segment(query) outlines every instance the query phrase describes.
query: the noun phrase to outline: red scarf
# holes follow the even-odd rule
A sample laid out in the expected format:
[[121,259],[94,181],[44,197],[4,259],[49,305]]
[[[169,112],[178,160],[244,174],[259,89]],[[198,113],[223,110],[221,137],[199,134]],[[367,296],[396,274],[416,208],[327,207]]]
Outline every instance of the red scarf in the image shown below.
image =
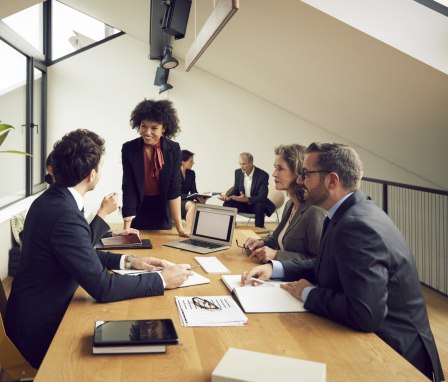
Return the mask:
[[164,164],[164,160],[163,155],[160,144],[160,140],[157,145],[152,147],[153,151],[152,156],[152,162],[153,176],[157,178],[159,177],[157,176],[159,172],[162,168]]

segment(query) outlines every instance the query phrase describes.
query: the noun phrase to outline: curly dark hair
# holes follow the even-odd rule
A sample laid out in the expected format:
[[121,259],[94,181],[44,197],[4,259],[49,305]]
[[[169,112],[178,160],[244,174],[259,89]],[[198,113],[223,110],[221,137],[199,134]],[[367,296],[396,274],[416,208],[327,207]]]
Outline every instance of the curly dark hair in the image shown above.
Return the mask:
[[44,178],[47,184],[51,185],[54,183],[54,179],[52,174],[53,172],[53,150],[48,156],[46,160],[46,165],[47,173]]
[[88,176],[93,169],[97,170],[101,159],[105,152],[104,141],[100,136],[88,130],[82,129],[78,129],[67,134],[60,140],[55,143],[51,157],[53,169],[53,175],[56,184],[67,187],[72,187],[78,184]]
[[131,113],[130,122],[131,127],[138,130],[142,121],[148,120],[162,124],[165,130],[164,135],[169,138],[175,137],[181,130],[179,124],[177,113],[171,101],[165,100],[147,100],[145,99],[137,105]]

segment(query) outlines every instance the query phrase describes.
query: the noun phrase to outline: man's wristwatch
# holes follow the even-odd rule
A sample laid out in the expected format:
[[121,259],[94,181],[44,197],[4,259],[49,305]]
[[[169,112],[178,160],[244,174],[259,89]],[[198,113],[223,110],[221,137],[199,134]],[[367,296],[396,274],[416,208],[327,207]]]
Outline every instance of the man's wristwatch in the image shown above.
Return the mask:
[[126,270],[130,270],[134,269],[132,265],[131,264],[131,259],[136,257],[133,255],[126,255],[124,259],[124,267]]

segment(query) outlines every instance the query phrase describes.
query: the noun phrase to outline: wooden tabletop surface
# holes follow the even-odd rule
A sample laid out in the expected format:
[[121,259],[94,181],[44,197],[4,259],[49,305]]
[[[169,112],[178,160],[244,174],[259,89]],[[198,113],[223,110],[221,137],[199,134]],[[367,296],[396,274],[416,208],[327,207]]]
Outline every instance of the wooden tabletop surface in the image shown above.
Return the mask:
[[[63,381],[210,381],[212,372],[229,347],[237,348],[325,363],[327,368],[327,381],[427,381],[422,374],[373,333],[361,333],[308,312],[300,313],[248,314],[249,319],[247,327],[182,327],[174,300],[174,296],[228,295],[228,291],[220,280],[220,275],[205,274],[201,268],[195,270],[211,279],[212,283],[166,291],[164,296],[141,298],[105,304],[96,303],[81,287],[76,292],[35,379],[36,382]],[[178,345],[169,346],[166,354],[122,355],[92,355],[92,337],[95,320],[144,319],[153,319],[157,318],[172,318],[180,339]],[[194,257],[200,255],[163,246],[163,242],[179,239],[177,233],[168,231],[154,231],[142,234],[142,238],[150,238],[153,245],[153,250],[121,251],[139,256],[152,256],[166,259],[176,263],[196,264]],[[213,253],[207,256],[215,256],[236,275],[256,265],[234,245],[231,249]],[[255,234],[248,230],[236,230],[234,239],[244,242],[247,237]]]

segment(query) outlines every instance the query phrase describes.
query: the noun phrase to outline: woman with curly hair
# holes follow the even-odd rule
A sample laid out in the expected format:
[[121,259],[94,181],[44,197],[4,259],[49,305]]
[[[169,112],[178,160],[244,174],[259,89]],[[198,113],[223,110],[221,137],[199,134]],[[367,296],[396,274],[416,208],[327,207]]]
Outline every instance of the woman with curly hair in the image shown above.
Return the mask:
[[284,190],[288,192],[290,200],[286,203],[281,221],[273,234],[262,239],[248,239],[245,244],[246,253],[264,263],[270,260],[303,260],[318,256],[318,252],[322,227],[326,212],[322,209],[305,200],[305,187],[297,182],[303,169],[303,161],[306,148],[298,143],[290,145],[281,145],[275,149],[276,160],[275,158],[273,176],[277,190]]
[[181,190],[180,147],[178,143],[170,139],[176,136],[180,131],[177,113],[170,101],[166,100],[155,101],[146,99],[137,105],[131,113],[130,124],[141,136],[122,145],[123,186],[123,204],[122,213],[124,220],[124,228],[149,229],[157,230],[164,229],[171,229],[174,224],[180,236],[188,236],[187,232],[183,229],[181,219]]

